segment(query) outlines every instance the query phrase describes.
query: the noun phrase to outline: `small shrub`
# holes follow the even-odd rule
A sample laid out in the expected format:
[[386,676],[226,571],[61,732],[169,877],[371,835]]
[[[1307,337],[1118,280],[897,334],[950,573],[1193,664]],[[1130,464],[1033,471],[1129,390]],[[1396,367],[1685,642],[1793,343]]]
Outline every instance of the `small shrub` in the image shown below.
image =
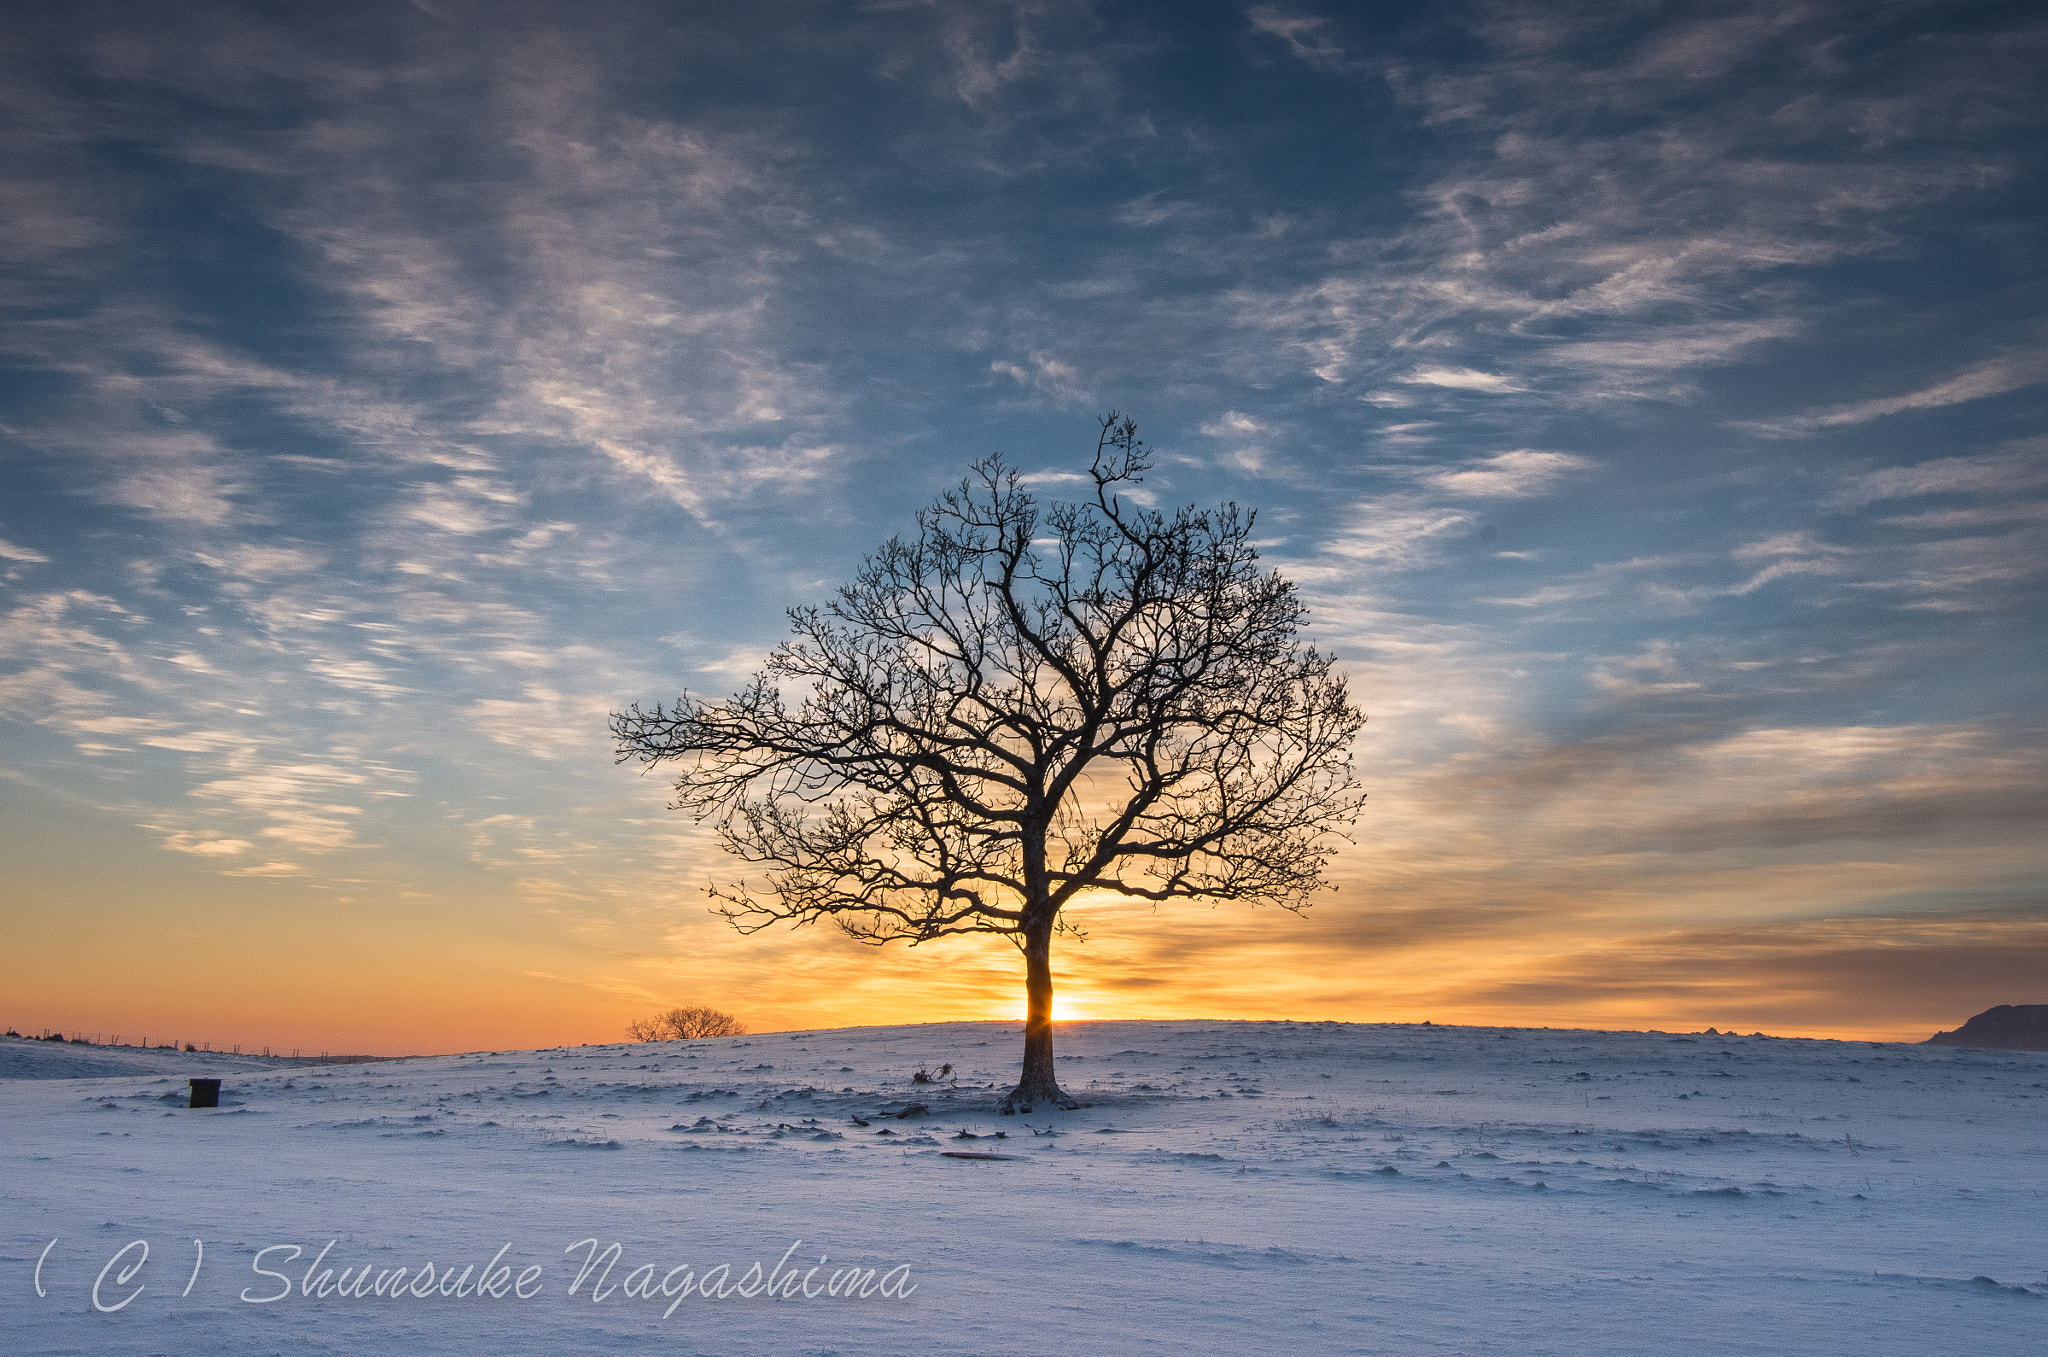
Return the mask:
[[953,1073],[953,1066],[949,1063],[945,1063],[935,1073],[924,1067],[920,1067],[913,1075],[912,1082],[919,1085],[936,1084],[947,1080]]
[[648,1020],[637,1020],[628,1024],[626,1031],[630,1039],[637,1041],[693,1040],[706,1038],[746,1035],[748,1028],[732,1015],[704,1006],[675,1007]]
[[192,1043],[189,1042],[185,1044],[184,1049],[187,1052],[191,1052],[196,1053],[197,1047]]

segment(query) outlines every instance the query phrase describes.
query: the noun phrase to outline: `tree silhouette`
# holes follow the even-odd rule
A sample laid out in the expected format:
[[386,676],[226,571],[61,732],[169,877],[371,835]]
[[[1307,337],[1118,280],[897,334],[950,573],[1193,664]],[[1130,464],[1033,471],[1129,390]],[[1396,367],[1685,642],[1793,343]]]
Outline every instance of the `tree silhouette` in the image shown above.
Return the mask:
[[1006,935],[1025,958],[1027,1006],[1022,1074],[1002,1110],[1076,1105],[1058,1086],[1053,1068],[1051,938],[1073,929],[1061,912],[1088,891],[1146,900],[1246,900],[1302,910],[1324,881],[1336,831],[1356,818],[1363,796],[1351,776],[1350,746],[1364,722],[1328,658],[1296,638],[1305,612],[1292,583],[1259,567],[1250,536],[1255,516],[1233,505],[1165,514],[1131,502],[1150,460],[1130,420],[1106,416],[1091,469],[1093,500],[1042,506],[999,457],[985,461],[917,517],[916,537],[891,539],[826,606],[790,609],[793,632],[743,691],[718,704],[692,698],[612,715],[619,760],[676,765],[677,807],[715,821],[725,848],[762,877],[710,889],[718,911],[741,931],[828,918],[865,943],[920,942],[963,932]]
[[704,1006],[693,1005],[672,1008],[650,1019],[630,1021],[626,1030],[630,1040],[641,1042],[680,1040],[687,1041],[709,1038],[746,1035],[748,1028],[732,1015]]

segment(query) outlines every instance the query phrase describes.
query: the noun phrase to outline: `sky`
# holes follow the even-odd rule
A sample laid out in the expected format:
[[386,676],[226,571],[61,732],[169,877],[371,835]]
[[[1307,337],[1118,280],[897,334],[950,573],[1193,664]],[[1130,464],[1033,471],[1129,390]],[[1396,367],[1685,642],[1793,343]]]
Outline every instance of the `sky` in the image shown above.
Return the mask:
[[763,1030],[1018,1016],[1022,962],[994,938],[876,951],[820,929],[741,937],[709,913],[703,887],[734,872],[656,776],[614,763],[605,715],[629,703],[732,691],[787,632],[785,608],[819,602],[976,459],[1002,452],[1052,499],[1087,465],[1100,415],[1121,410],[1157,449],[1156,502],[1256,506],[1264,560],[1298,583],[1370,720],[1356,753],[1369,802],[1314,909],[1089,904],[1054,956],[1061,1017],[1230,1017],[1730,1030],[1917,1040],[1996,1003],[2048,1002],[2042,647],[2048,520],[2048,298],[2042,266],[2048,17],[2031,4],[1227,4],[943,3],[231,5],[26,5],[0,18],[0,909],[9,959],[0,1023],[168,1039],[390,1053],[619,1040],[626,1021],[678,1003],[711,1003]]

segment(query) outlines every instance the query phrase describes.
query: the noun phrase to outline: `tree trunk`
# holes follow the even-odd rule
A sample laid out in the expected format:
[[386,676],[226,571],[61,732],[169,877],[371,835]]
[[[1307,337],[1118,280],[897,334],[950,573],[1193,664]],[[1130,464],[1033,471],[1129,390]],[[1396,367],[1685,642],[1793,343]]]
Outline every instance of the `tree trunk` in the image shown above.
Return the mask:
[[1026,960],[1027,1009],[1022,1078],[1002,1103],[1002,1113],[1029,1112],[1039,1103],[1070,1110],[1080,1105],[1060,1089],[1055,1078],[1051,1014],[1053,990],[1050,962],[1051,920],[1026,923],[1023,952]]

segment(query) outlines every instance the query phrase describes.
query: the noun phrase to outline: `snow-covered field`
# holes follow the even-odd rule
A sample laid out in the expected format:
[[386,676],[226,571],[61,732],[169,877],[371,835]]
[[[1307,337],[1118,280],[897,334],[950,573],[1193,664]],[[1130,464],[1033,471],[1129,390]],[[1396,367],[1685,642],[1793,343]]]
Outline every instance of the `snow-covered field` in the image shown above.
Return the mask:
[[[878,1028],[292,1068],[258,1060],[0,1043],[6,1138],[0,1149],[0,1326],[8,1353],[1008,1353],[2027,1354],[2048,1350],[2048,1055],[1747,1037],[1396,1026],[1191,1021],[1074,1023],[1060,1029],[1062,1080],[1085,1110],[1004,1118],[994,1108],[1021,1046],[1015,1023]],[[223,1074],[220,1110],[183,1109],[185,1076]],[[958,1085],[914,1086],[913,1071],[955,1065]],[[776,1292],[735,1293],[757,1260]]]

